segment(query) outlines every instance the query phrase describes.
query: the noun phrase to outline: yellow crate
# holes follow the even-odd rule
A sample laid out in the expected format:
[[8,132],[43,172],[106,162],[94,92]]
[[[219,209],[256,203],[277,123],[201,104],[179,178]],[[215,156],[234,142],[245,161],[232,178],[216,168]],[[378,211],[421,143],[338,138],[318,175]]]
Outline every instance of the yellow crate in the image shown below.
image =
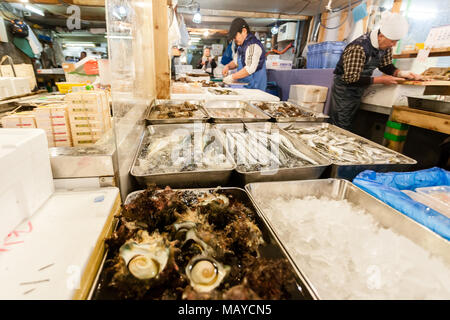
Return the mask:
[[60,82],[56,82],[59,92],[65,94],[71,92],[73,87],[83,87],[87,85],[87,83],[70,83]]

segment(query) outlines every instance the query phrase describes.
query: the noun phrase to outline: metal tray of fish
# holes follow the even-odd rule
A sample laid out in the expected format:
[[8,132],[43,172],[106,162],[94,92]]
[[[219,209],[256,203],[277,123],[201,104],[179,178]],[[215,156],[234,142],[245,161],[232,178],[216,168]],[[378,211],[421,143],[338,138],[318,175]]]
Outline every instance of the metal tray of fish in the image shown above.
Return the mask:
[[[317,283],[313,282],[310,276],[306,271],[307,267],[303,262],[295,258],[296,254],[304,255],[296,249],[301,246],[294,244],[296,237],[289,237],[290,233],[280,231],[280,224],[298,223],[298,218],[294,216],[292,221],[277,222],[269,218],[278,214],[278,209],[271,210],[270,203],[276,200],[279,204],[279,198],[287,200],[300,199],[307,197],[326,198],[334,200],[346,200],[356,208],[362,208],[373,217],[378,225],[384,229],[390,229],[396,233],[410,240],[427,251],[433,256],[442,258],[444,264],[450,267],[450,249],[449,242],[435,233],[362,190],[347,180],[337,179],[322,179],[314,180],[252,183],[244,186],[259,214],[264,220],[272,233],[289,257],[312,297],[322,300],[321,293],[317,288]],[[370,273],[362,275],[370,278]]]
[[[97,272],[87,299],[95,300],[139,299],[143,300],[156,299],[201,299],[250,300],[262,298],[268,300],[284,299],[293,300],[312,299],[303,279],[288,257],[287,253],[274,237],[261,217],[244,189],[236,188],[202,188],[198,189],[159,190],[153,193],[146,190],[141,190],[130,193],[124,203],[124,207],[135,202],[132,210],[137,213],[145,206],[155,214],[165,212],[165,218],[155,218],[160,224],[142,223],[143,215],[135,214],[133,220],[124,216],[126,209],[122,211],[120,220],[116,225],[114,235],[127,235],[120,240],[108,242],[109,247]],[[126,253],[132,246],[140,248],[139,255],[145,256],[145,250],[157,260],[160,267],[148,279],[146,270],[136,268],[130,264],[137,255],[129,255],[131,261],[121,266],[114,263],[128,257]],[[198,280],[206,274],[197,270],[210,264],[216,269],[215,276],[205,284]],[[142,229],[140,239],[123,232],[134,228]],[[148,250],[149,244],[145,240],[161,240],[155,250]],[[148,191],[148,199],[139,201],[139,196]],[[206,222],[199,223],[200,216],[207,216]],[[158,204],[159,211],[151,208],[152,203]],[[167,250],[159,250],[159,256],[152,253],[159,249],[164,249],[165,244]],[[142,236],[144,232],[152,234],[151,238]],[[171,205],[176,206],[178,210],[169,210]],[[173,201],[164,202],[164,196]],[[217,223],[211,225],[210,218]],[[214,211],[219,204],[220,210]],[[242,229],[248,232],[237,232]]]
[[251,102],[249,103],[258,108],[277,122],[323,122],[330,117],[322,113],[318,113],[301,107],[290,102],[280,101],[282,102],[249,101]]
[[[328,123],[315,124],[313,123],[303,123],[297,122],[295,123],[287,123],[279,124],[280,129],[281,128],[294,138],[314,148],[315,144],[299,138],[297,134],[289,130],[289,128],[294,129],[314,130],[314,128],[326,129],[336,134],[345,136],[350,140],[334,141],[331,145],[331,151],[319,151],[321,155],[329,159],[332,164],[329,177],[334,178],[341,178],[351,180],[364,170],[373,170],[379,172],[402,171],[409,171],[417,162],[415,160],[362,137],[343,129]],[[351,162],[337,158],[341,152],[343,155],[346,151],[338,147],[340,142],[344,149],[353,147],[351,143],[363,144],[365,148],[360,148],[364,153],[361,157],[361,162]],[[384,157],[385,154],[388,158],[386,161],[382,160],[371,161],[369,157]],[[372,152],[372,156],[366,155],[367,152]]]
[[235,96],[239,94],[235,91],[231,89],[223,88],[208,88],[208,92],[212,94],[212,95],[221,96],[227,96],[231,95]]
[[311,179],[319,178],[326,168],[331,165],[330,161],[298,140],[294,139],[281,129],[274,123],[264,122],[266,123],[218,124],[214,125],[223,135],[222,140],[227,142],[227,152],[234,158],[236,165],[236,170],[239,182],[244,185],[251,182]]
[[160,100],[156,99],[151,104],[145,117],[147,124],[171,124],[199,122],[207,122],[209,118],[203,106],[203,101],[197,100]]
[[221,140],[222,136],[208,123],[189,123],[185,124],[152,125],[147,127],[141,139],[139,147],[135,155],[130,173],[142,186],[155,184],[162,187],[169,186],[173,188],[192,187],[210,187],[227,184],[235,165],[233,160],[226,151],[225,142]]
[[262,111],[246,102],[241,101],[219,100],[209,100],[205,102],[204,106],[209,117],[216,123],[230,123],[253,122],[257,122],[266,121],[271,118],[262,112]]

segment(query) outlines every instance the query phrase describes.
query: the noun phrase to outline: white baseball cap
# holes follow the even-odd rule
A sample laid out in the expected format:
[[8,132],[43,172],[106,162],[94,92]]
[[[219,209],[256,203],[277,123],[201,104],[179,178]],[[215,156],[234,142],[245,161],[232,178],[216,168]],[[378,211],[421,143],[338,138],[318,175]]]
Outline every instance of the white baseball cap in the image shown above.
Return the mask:
[[380,22],[380,32],[387,38],[391,40],[399,40],[407,35],[409,26],[407,21],[405,17],[398,13],[392,13],[388,11],[384,12]]

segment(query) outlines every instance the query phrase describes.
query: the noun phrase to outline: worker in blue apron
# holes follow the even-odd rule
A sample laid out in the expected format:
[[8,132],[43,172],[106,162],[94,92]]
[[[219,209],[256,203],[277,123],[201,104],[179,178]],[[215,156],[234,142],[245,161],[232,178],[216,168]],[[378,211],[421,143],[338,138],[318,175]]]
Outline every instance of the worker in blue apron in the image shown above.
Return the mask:
[[[233,38],[237,46],[237,52],[234,57],[233,61],[226,65],[223,70],[223,74],[225,77],[223,80],[224,83],[231,84],[237,81],[241,83],[246,83],[245,87],[255,89],[259,89],[265,91],[267,86],[266,57],[266,53],[263,45],[250,31],[248,24],[243,18],[236,18],[232,22],[228,36],[230,41]],[[237,72],[233,74],[228,75],[229,69],[237,69]]]
[[[415,80],[422,80],[423,77],[408,71],[402,71],[396,68],[392,63],[392,49],[400,39],[408,34],[408,24],[405,18],[399,14],[388,12],[385,13],[381,20],[380,27],[368,33],[363,35],[347,45],[338,62],[334,71],[334,81],[331,94],[331,100],[330,119],[331,123],[344,129],[350,130],[361,101],[364,92],[367,87],[372,84],[395,85],[398,80],[410,79]],[[373,71],[377,68],[386,75],[372,77]]]

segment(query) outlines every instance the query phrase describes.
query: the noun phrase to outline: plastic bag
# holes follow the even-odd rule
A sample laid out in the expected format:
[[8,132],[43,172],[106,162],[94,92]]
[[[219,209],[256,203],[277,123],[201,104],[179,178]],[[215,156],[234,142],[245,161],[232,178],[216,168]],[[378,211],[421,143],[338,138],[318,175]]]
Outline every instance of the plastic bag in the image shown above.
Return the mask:
[[389,205],[419,223],[430,229],[446,239],[450,241],[450,219],[438,212],[421,203],[414,200],[399,190],[414,190],[415,188],[440,185],[448,185],[450,181],[450,172],[444,170],[439,168],[432,168],[413,172],[404,172],[378,173],[368,170],[362,172],[352,181],[355,185]]

